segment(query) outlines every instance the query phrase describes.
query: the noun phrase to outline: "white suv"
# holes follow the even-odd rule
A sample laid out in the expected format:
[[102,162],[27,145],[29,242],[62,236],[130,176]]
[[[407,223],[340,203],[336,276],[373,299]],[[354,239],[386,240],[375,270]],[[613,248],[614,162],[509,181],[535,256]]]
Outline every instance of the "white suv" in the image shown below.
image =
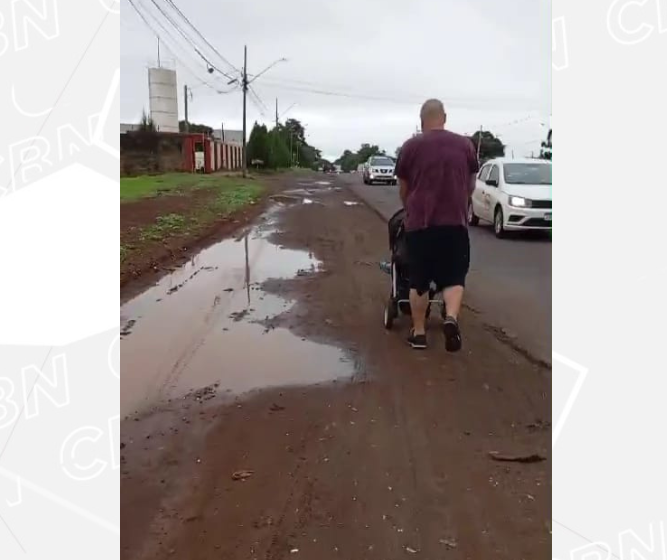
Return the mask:
[[395,185],[397,181],[395,174],[395,165],[394,160],[387,156],[373,156],[364,165],[363,178],[364,184],[371,184],[378,182]]
[[481,219],[493,223],[496,236],[502,238],[507,230],[543,230],[550,231],[552,227],[552,163],[546,160],[530,159],[517,159],[497,158],[484,163],[478,175],[469,210],[468,220],[470,225],[477,225]]

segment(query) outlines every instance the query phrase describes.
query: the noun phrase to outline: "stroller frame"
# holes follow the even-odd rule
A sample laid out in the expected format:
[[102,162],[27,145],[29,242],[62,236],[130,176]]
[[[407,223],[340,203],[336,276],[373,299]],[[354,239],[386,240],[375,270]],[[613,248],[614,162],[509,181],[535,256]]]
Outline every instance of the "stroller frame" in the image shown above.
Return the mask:
[[[384,309],[383,322],[385,329],[391,330],[395,321],[401,313],[404,315],[411,315],[410,300],[399,296],[397,283],[398,273],[396,264],[392,256],[391,267],[389,272],[391,279],[391,292]],[[446,316],[446,311],[444,301],[436,296],[435,286],[432,283],[429,292],[428,306],[426,312],[426,319],[429,318],[432,304],[440,306],[441,316],[444,320]],[[405,311],[406,307],[410,310],[409,312]]]
[[[405,232],[404,224],[405,210],[400,208],[388,221],[389,244],[391,253],[391,259],[389,268],[384,267],[383,270],[391,276],[391,292],[384,310],[384,325],[387,330],[391,329],[395,319],[399,317],[399,312],[405,315],[411,315],[409,296],[409,286],[405,285],[398,286],[399,270],[396,258],[401,237]],[[436,297],[436,287],[432,282],[429,289],[429,297],[426,318],[430,316],[431,305],[435,304],[441,306],[441,315],[443,319],[447,316],[444,301]],[[407,282],[409,278],[409,255],[407,258],[404,251],[402,267],[407,267],[407,275],[405,268],[401,277]]]

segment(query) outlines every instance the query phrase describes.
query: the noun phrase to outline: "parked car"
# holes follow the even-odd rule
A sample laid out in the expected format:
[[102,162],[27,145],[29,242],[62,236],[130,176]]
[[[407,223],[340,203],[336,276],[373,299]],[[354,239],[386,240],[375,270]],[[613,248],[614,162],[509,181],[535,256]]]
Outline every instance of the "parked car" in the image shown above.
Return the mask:
[[468,213],[469,225],[477,225],[481,219],[492,223],[497,237],[502,238],[507,231],[530,230],[541,230],[550,231],[552,227],[552,163],[546,160],[497,158],[490,160],[483,165],[478,174]]
[[365,184],[372,184],[378,182],[389,184],[396,185],[397,181],[395,174],[395,164],[392,158],[385,156],[373,156],[364,164],[363,171],[363,179]]

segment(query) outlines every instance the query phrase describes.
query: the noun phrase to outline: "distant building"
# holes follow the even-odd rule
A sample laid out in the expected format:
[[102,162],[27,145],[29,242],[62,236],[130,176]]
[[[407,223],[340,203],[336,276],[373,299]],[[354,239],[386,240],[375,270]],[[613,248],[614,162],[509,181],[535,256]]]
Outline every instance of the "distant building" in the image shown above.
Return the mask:
[[[243,131],[235,130],[230,130],[224,129],[224,142],[231,144],[242,145],[243,141]],[[218,140],[223,140],[223,132],[219,129],[214,129],[213,134],[214,138]]]
[[179,171],[208,173],[224,170],[236,170],[242,168],[242,146],[232,134],[234,141],[229,140],[225,132],[225,142],[204,133],[174,133],[154,131],[142,132],[140,125],[120,124],[121,175],[128,176]]
[[160,68],[148,68],[149,88],[149,97],[150,115],[156,130],[162,132],[179,133],[178,112],[177,75],[175,70],[160,67]]
[[120,134],[125,134],[125,133],[134,131],[140,129],[140,125],[136,124],[120,123],[119,128],[120,126]]

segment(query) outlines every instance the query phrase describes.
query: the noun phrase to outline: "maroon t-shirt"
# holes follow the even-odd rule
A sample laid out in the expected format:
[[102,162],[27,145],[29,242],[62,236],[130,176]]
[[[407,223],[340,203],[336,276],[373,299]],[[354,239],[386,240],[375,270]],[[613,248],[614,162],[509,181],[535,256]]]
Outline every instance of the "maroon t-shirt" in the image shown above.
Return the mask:
[[401,150],[396,166],[396,175],[407,183],[406,215],[405,228],[410,231],[445,225],[467,225],[467,214],[470,191],[470,176],[478,171],[479,167],[475,149],[470,139],[446,130],[433,130],[414,137],[405,142]]

